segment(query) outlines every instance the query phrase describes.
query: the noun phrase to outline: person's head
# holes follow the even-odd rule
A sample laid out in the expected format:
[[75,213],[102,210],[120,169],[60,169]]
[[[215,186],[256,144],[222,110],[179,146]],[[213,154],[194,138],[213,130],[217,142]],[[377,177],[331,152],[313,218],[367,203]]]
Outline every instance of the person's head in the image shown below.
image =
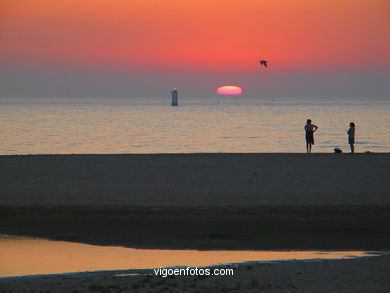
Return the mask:
[[311,122],[311,119],[307,119],[307,124],[311,124],[312,120]]
[[353,127],[354,129],[355,125],[354,122],[350,122],[349,126],[350,124],[350,127]]

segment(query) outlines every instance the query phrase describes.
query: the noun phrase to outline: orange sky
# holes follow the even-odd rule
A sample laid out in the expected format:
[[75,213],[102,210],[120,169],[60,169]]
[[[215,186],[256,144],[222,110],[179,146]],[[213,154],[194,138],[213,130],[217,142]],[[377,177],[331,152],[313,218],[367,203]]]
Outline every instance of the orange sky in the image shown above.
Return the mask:
[[0,63],[34,66],[78,67],[151,68],[198,70],[203,69],[219,71],[224,69],[246,71],[257,70],[257,59],[262,58],[270,60],[270,64],[277,70],[326,70],[335,66],[348,69],[388,68],[390,64],[390,1],[386,0],[190,0],[31,0],[1,0],[0,5]]

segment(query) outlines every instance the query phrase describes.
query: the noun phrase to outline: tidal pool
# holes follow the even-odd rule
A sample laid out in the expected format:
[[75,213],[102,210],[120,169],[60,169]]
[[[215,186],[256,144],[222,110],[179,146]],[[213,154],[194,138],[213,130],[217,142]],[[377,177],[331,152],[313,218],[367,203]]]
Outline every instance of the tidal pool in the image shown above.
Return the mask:
[[261,261],[300,260],[319,259],[338,259],[368,256],[370,252],[364,251],[263,251],[191,250],[142,249],[113,246],[101,246],[63,241],[55,241],[46,239],[5,235],[0,235],[0,277],[20,276],[42,274],[59,274],[64,273],[109,270],[148,269],[154,268],[182,266],[201,267],[234,263]]

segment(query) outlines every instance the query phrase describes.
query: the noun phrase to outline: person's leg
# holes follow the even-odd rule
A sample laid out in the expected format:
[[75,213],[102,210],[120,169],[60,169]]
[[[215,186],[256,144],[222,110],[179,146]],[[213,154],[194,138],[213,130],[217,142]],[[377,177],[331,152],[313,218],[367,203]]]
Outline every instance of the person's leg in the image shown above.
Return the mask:
[[309,144],[310,143],[306,142],[306,148],[308,154],[309,152]]
[[352,153],[354,153],[354,144],[350,144],[351,152]]
[[311,155],[312,146],[311,142],[310,144],[309,142],[309,152]]

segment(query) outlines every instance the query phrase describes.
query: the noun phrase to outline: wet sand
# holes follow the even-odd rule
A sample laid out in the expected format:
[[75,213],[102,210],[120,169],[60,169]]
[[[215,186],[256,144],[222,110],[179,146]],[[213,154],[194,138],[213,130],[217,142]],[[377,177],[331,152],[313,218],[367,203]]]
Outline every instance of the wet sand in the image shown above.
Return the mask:
[[390,248],[390,206],[301,206],[297,207],[283,206],[204,208],[122,208],[107,206],[99,208],[75,207],[14,207],[0,207],[0,233],[14,235],[36,236],[56,240],[63,240],[103,245],[121,245],[129,247],[150,248],[235,249],[305,249],[366,250]]

